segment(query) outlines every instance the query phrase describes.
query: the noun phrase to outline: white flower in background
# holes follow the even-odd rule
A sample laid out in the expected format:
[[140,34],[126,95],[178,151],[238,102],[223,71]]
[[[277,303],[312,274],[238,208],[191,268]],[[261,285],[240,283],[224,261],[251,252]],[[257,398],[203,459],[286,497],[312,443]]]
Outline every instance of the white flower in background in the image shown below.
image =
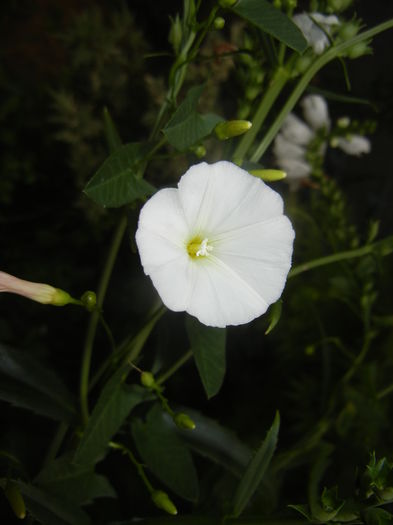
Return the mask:
[[371,149],[371,144],[369,139],[360,135],[353,134],[348,137],[336,137],[331,140],[330,145],[333,147],[338,147],[347,154],[357,156],[370,153]]
[[309,95],[302,99],[300,104],[303,110],[303,114],[306,121],[314,131],[323,128],[330,130],[330,120],[327,102],[324,98],[318,95]]
[[335,25],[339,25],[339,21],[336,15],[325,15],[315,12],[313,13],[307,13],[297,14],[293,16],[293,21],[302,32],[309,45],[313,48],[314,52],[319,55],[330,45],[329,39],[327,35],[331,34],[332,29]]
[[176,189],[161,189],[142,208],[139,219],[136,241],[145,273],[149,275],[163,302],[170,310],[187,312],[206,325],[218,327],[247,323],[265,312],[270,304],[274,303],[282,293],[291,263],[294,234],[290,221],[283,214],[283,202],[281,196],[260,180],[232,163],[223,161],[213,164],[202,163],[192,166],[181,178]]

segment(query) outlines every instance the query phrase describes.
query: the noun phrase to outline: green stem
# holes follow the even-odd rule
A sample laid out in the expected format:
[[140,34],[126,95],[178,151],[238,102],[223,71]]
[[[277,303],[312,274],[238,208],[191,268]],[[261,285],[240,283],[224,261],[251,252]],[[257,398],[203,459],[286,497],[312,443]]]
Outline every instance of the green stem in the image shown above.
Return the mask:
[[392,392],[393,392],[393,384],[392,384],[387,387],[379,392],[377,394],[376,398],[379,400],[388,395]]
[[380,33],[393,27],[393,19],[391,19],[340,44],[331,47],[324,53],[320,55],[299,80],[295,88],[270,128],[255,151],[250,160],[253,162],[258,162],[280,129],[283,121],[296,104],[311,80],[319,70],[332,60],[340,56],[345,51],[357,43],[370,39]]
[[144,468],[142,464],[138,462],[131,450],[119,443],[113,442],[109,442],[109,447],[115,450],[120,450],[123,454],[127,455],[130,460],[135,466],[140,477],[150,493],[154,493],[154,489],[147,477],[145,473]]
[[86,336],[83,353],[80,381],[80,398],[82,422],[86,425],[89,417],[88,402],[88,389],[92,351],[98,323],[100,318],[100,311],[102,307],[115,261],[127,226],[127,218],[124,214],[120,220],[114,234],[111,246],[98,287],[97,298],[97,308],[91,314]]
[[43,468],[47,465],[53,460],[54,460],[59,450],[65,436],[69,427],[68,423],[60,422],[57,427],[56,432],[52,441],[48,449],[43,462]]
[[265,94],[262,99],[253,119],[251,128],[247,133],[243,135],[233,154],[233,159],[237,162],[242,161],[260,129],[269,111],[285,85],[289,78],[289,75],[287,69],[283,67],[279,67],[276,71]]
[[372,253],[380,243],[375,243],[364,246],[360,248],[355,249],[341,252],[309,261],[305,263],[296,266],[289,271],[288,278],[296,276],[302,273],[313,269],[318,267],[338,262],[363,256]]
[[193,356],[193,354],[192,350],[188,350],[185,354],[178,359],[166,372],[162,374],[157,378],[156,382],[158,385],[162,384],[166,381]]
[[371,334],[367,333],[365,336],[364,341],[362,348],[360,352],[355,359],[351,367],[345,374],[342,379],[342,383],[348,383],[359,367],[363,362],[366,357],[371,345],[371,342],[373,338]]

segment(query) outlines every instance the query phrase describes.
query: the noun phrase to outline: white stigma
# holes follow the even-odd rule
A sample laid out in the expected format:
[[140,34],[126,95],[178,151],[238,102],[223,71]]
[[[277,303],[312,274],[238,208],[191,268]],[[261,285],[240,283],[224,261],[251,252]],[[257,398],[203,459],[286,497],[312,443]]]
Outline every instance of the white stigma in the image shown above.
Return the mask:
[[197,258],[198,257],[203,256],[207,256],[213,249],[213,247],[208,245],[208,238],[204,238],[201,243],[200,248],[196,253]]

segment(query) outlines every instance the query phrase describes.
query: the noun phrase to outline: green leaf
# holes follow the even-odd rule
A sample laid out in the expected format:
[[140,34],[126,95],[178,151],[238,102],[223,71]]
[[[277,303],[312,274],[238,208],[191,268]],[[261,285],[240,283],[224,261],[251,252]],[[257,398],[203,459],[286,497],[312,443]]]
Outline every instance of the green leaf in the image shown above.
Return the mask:
[[265,335],[267,335],[275,328],[279,321],[281,317],[282,309],[282,300],[278,300],[277,302],[270,306],[268,314],[269,321],[269,325],[265,332]]
[[283,13],[274,7],[266,0],[239,0],[232,9],[236,14],[252,23],[260,29],[276,38],[291,48],[300,53],[304,52],[308,45],[299,28]]
[[187,444],[198,454],[209,459],[232,473],[237,477],[241,477],[252,456],[251,449],[238,439],[234,433],[227,428],[220,425],[215,421],[188,407],[181,409],[190,416],[195,423],[196,427],[192,432],[189,431],[177,430]]
[[104,207],[119,207],[123,205],[128,204],[138,199],[143,199],[154,193],[155,189],[151,184],[141,178],[137,177],[138,170],[147,153],[146,147],[138,143],[130,143],[117,148],[105,161],[85,187],[84,192],[93,200]]
[[81,465],[85,465],[94,463],[101,459],[105,454],[108,444],[111,439],[117,432],[131,411],[139,404],[151,397],[151,393],[145,389],[136,385],[131,387],[123,383],[123,377],[126,371],[123,367],[116,372],[104,387],[89,419],[88,423],[74,457],[74,462]]
[[110,153],[114,153],[122,144],[120,137],[113,121],[107,107],[104,107],[103,112],[103,116],[105,133],[108,146]]
[[392,525],[393,515],[387,511],[383,509],[379,508],[368,508],[364,513],[364,518],[367,525]]
[[70,454],[57,458],[47,465],[38,475],[35,480],[35,484],[50,493],[64,498],[71,503],[78,505],[88,503],[93,500],[100,497],[116,497],[116,493],[105,477],[94,472],[92,465],[83,466],[72,463]]
[[274,454],[277,442],[280,423],[279,413],[277,412],[272,426],[268,432],[266,437],[262,444],[250,462],[237,488],[234,499],[233,514],[236,518],[240,515],[246,506],[261,482]]
[[202,115],[196,112],[199,99],[204,88],[204,84],[200,86],[196,86],[190,89],[185,99],[179,106],[170,120],[167,124],[163,131],[169,143],[177,149],[181,151],[185,151],[198,142],[210,134],[218,123],[224,120],[217,115],[213,114]]
[[202,324],[193,317],[187,315],[186,322],[186,326],[195,361],[208,399],[217,394],[221,387],[224,379],[226,368],[225,357],[226,329],[210,327]]
[[62,498],[51,495],[32,485],[20,482],[18,482],[19,487],[21,492],[24,497],[27,508],[32,515],[43,525],[90,525],[90,518],[86,513],[77,507],[71,505]]
[[0,345],[0,372],[6,376],[0,380],[0,398],[11,403],[34,411],[42,415],[48,416],[57,420],[71,420],[76,414],[73,398],[56,374],[46,366],[40,363],[26,352]]
[[166,417],[159,405],[155,405],[148,413],[145,423],[139,419],[132,422],[132,433],[139,453],[144,461],[155,475],[174,492],[181,497],[190,501],[197,501],[199,492],[198,481],[191,454],[177,433],[176,428],[171,419]]

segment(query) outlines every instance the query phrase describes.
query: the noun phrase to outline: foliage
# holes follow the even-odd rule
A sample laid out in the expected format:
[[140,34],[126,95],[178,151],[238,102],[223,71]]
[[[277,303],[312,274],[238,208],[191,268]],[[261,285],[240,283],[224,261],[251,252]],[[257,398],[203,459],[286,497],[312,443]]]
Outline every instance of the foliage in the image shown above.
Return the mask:
[[[0,479],[2,516],[7,524],[23,518],[32,525],[190,524],[335,523],[386,525],[393,521],[392,392],[393,355],[391,182],[385,166],[390,159],[392,101],[389,77],[363,87],[364,67],[377,70],[370,48],[384,61],[384,49],[378,49],[379,33],[391,39],[392,19],[367,28],[369,12],[346,0],[313,0],[309,3],[289,0],[184,1],[182,9],[155,2],[110,3],[102,1],[77,7],[61,2],[55,9],[43,2],[42,18],[26,5],[11,3],[3,8],[11,24],[3,32],[5,61],[0,70],[0,138],[2,145],[0,196],[4,229],[2,270],[39,282],[52,282],[82,298],[63,308],[33,304],[20,297],[1,294],[0,399],[4,425],[0,440]],[[289,114],[302,115],[297,104],[307,91],[330,100],[330,122],[312,131],[312,138],[295,151],[310,169],[305,177],[269,182],[282,196],[296,233],[294,259],[284,294],[263,316],[244,326],[208,327],[185,313],[167,311],[153,290],[149,279],[142,274],[134,238],[141,206],[161,187],[175,186],[186,168],[200,161],[229,160],[251,171],[280,167],[273,142]],[[312,15],[339,16],[330,27],[316,23],[327,43],[324,52],[317,54],[309,37],[294,21],[303,8]],[[373,134],[371,154],[349,160],[337,144]]]

